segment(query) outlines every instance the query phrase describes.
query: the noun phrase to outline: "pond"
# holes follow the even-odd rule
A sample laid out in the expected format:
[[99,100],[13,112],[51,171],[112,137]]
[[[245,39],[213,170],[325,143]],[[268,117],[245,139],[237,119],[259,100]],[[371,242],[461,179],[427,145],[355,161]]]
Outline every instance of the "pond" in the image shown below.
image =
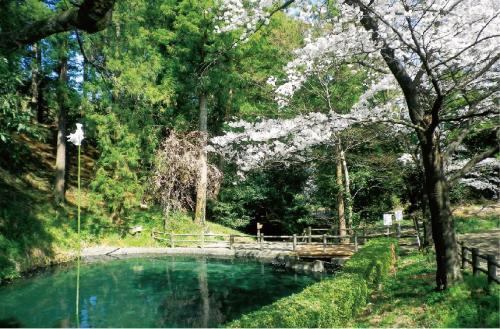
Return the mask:
[[[128,258],[109,261],[88,262],[81,265],[79,327],[216,327],[239,316],[283,297],[299,291],[320,279],[320,277],[298,274],[278,269],[269,264],[247,259],[231,259],[191,257],[155,256],[157,257]],[[76,268],[67,266],[52,269],[32,277],[0,287],[0,327],[8,326],[37,327],[76,327],[75,305],[76,287]]]

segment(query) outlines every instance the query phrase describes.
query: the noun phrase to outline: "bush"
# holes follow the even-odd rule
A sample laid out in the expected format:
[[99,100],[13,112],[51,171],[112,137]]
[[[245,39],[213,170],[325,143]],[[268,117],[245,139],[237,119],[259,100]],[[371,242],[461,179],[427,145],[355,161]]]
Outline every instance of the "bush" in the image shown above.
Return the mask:
[[361,309],[365,306],[371,291],[379,287],[389,275],[395,263],[395,242],[391,239],[371,240],[346,263],[341,273],[331,278],[327,279],[308,287],[301,292],[279,300],[258,310],[242,316],[242,317],[227,324],[226,327],[308,327],[345,327]]

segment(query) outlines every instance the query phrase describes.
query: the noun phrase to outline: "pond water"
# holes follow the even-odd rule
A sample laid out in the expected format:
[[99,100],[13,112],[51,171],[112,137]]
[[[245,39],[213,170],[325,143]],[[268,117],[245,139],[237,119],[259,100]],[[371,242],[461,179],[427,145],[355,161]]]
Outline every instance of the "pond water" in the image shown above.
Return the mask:
[[[156,257],[133,258],[85,263],[81,265],[79,327],[216,327],[245,313],[301,290],[321,278],[298,274],[277,269],[270,265],[251,260],[190,257],[161,256]],[[35,327],[76,327],[75,305],[76,287],[76,267],[63,267],[46,271],[38,275],[0,287],[0,327],[10,326]]]

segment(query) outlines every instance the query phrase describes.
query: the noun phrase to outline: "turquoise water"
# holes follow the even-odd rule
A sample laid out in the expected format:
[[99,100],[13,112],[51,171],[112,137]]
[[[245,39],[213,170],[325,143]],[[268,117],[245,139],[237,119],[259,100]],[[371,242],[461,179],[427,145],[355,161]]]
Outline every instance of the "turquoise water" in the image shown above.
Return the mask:
[[[80,280],[80,296],[79,327],[214,327],[283,297],[299,291],[320,278],[277,270],[271,265],[249,260],[185,257],[162,257],[131,258],[82,264]],[[65,267],[51,270],[27,279],[17,281],[11,284],[0,287],[0,327],[11,326],[34,327],[76,327],[75,302],[76,268]]]

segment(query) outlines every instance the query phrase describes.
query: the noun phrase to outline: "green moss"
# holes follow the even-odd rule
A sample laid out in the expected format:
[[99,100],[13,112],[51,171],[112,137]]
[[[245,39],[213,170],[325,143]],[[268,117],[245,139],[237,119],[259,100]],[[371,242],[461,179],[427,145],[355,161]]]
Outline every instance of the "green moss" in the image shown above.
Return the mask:
[[366,304],[370,293],[386,280],[394,263],[394,241],[390,239],[371,240],[346,263],[341,273],[306,288],[300,293],[283,298],[272,304],[245,315],[227,324],[226,327],[248,327],[252,328],[273,327],[346,327]]

